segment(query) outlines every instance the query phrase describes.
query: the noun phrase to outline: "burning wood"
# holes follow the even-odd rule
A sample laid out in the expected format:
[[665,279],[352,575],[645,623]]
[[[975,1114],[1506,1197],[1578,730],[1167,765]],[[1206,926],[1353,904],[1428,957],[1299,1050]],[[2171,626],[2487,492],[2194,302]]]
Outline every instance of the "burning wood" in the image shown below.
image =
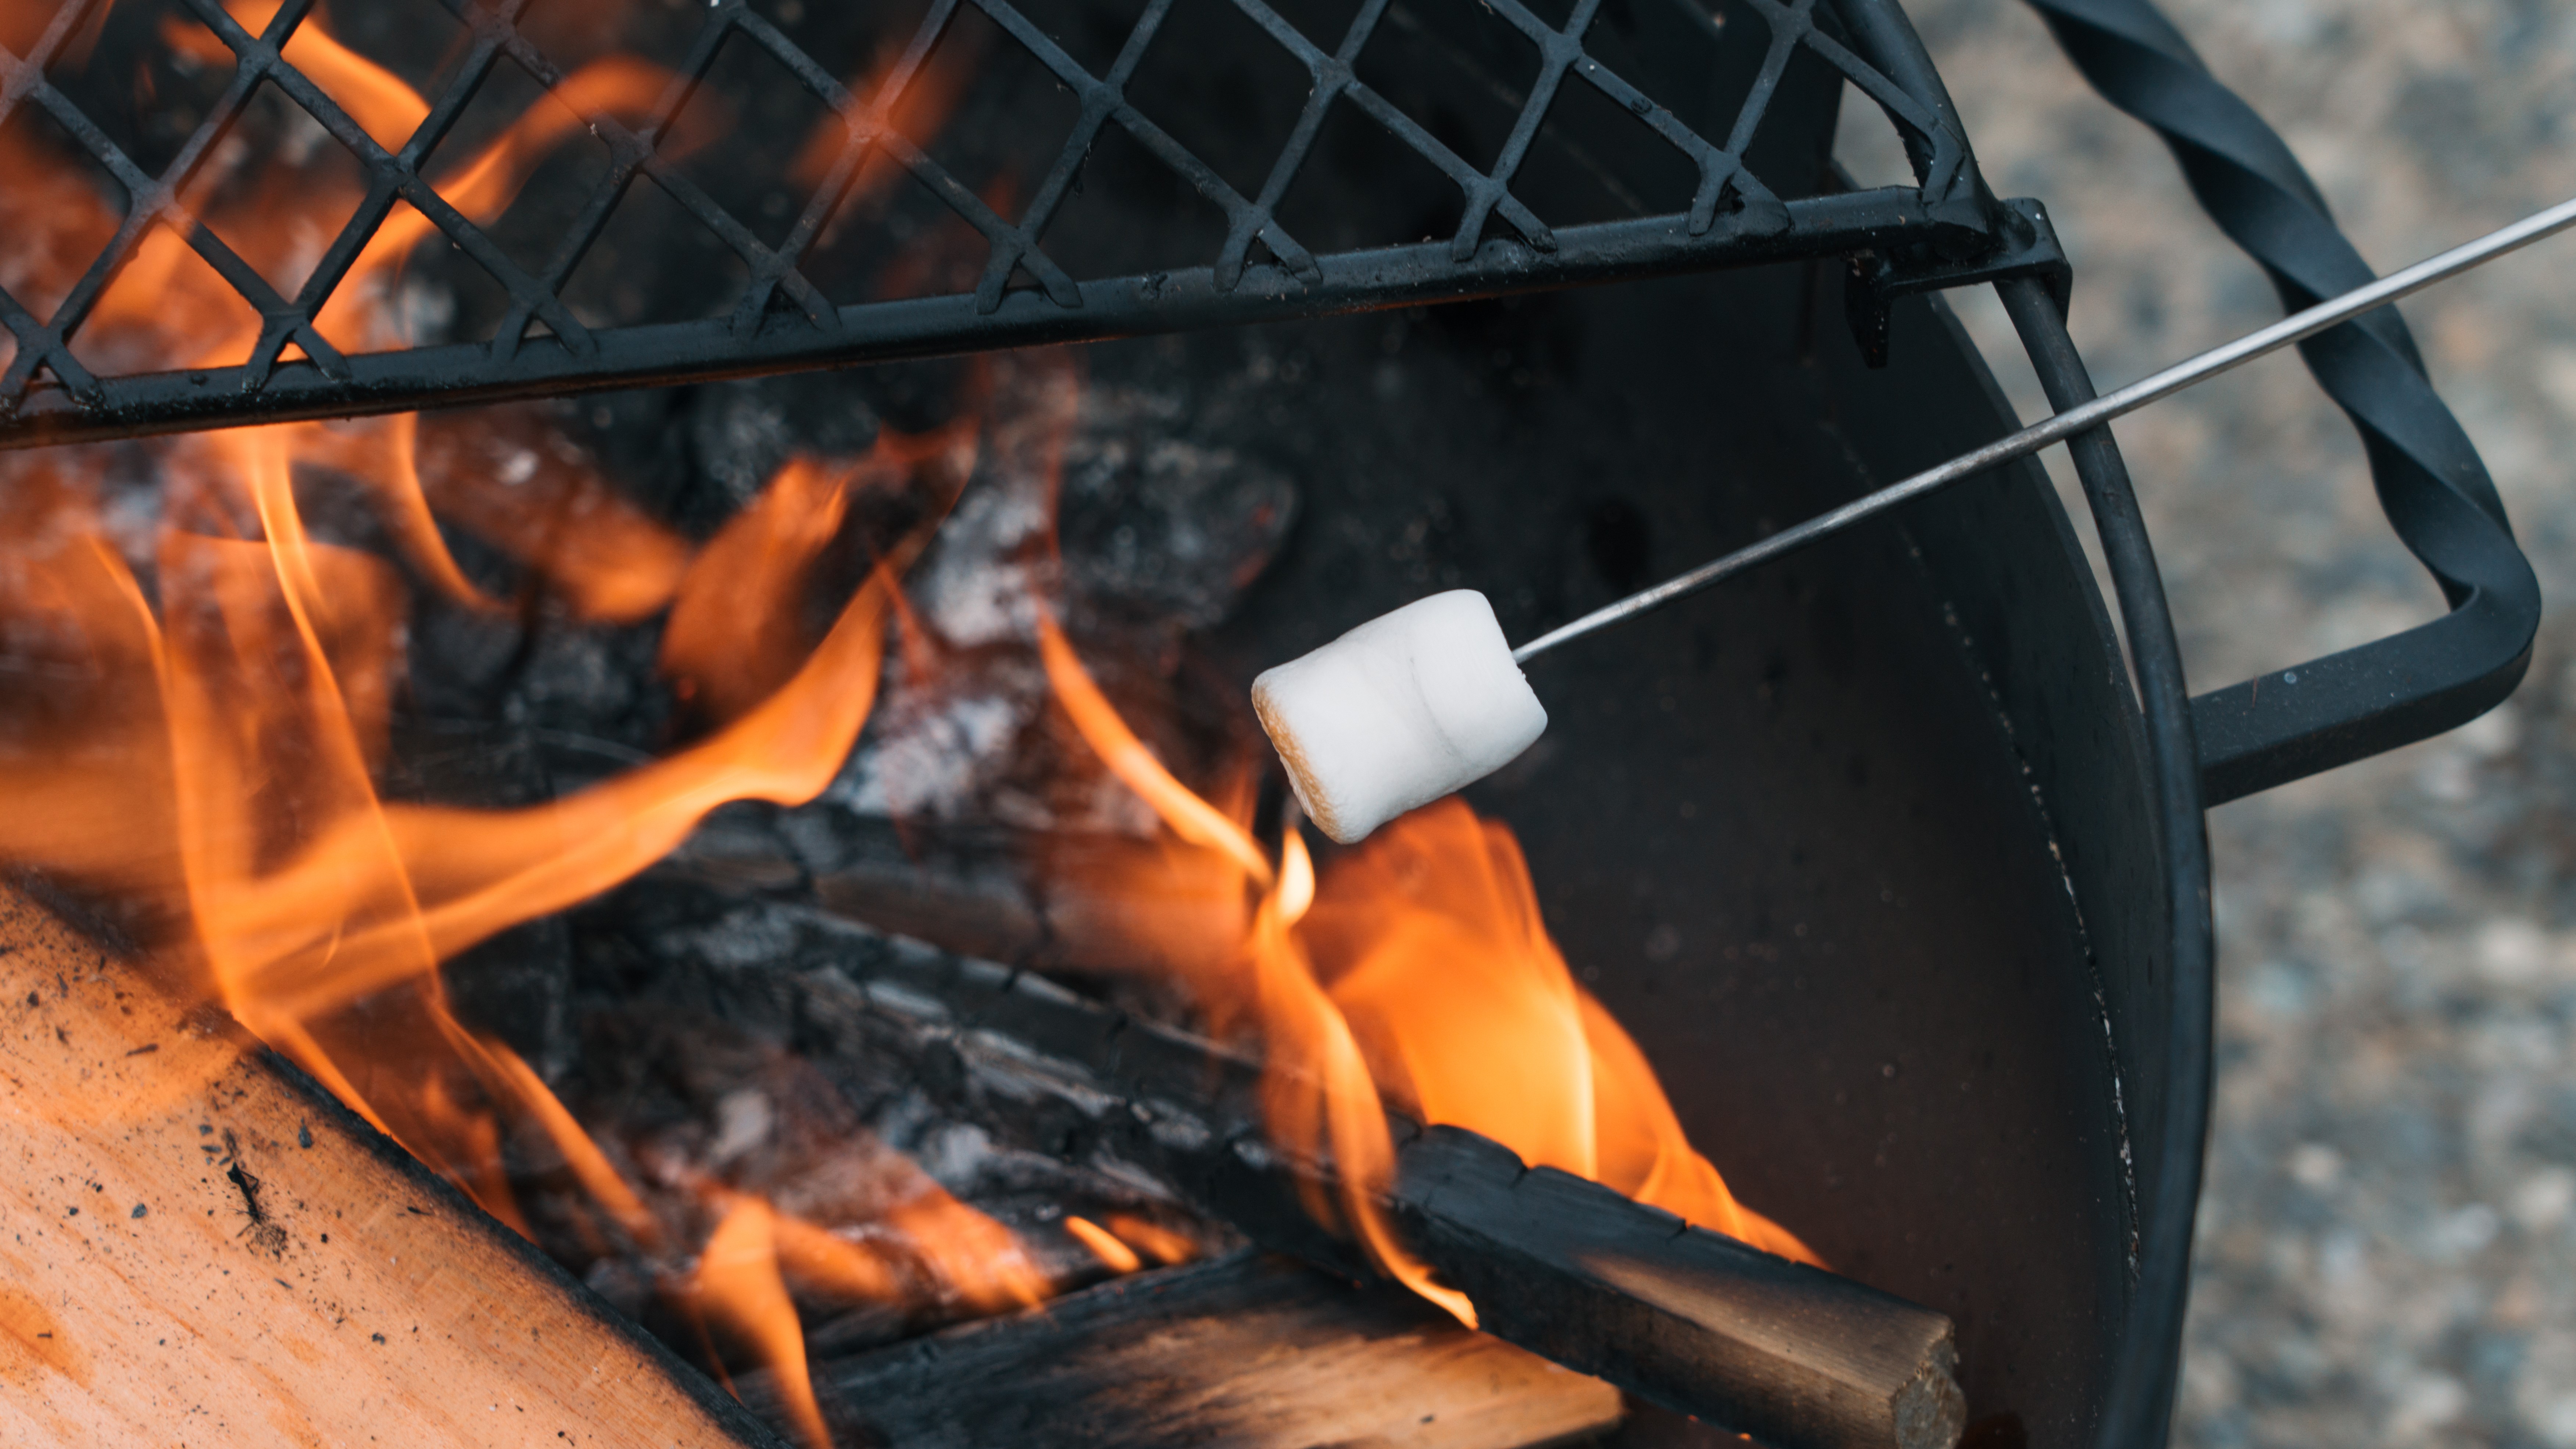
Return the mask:
[[405,1445],[491,1446],[623,1442],[700,1446],[779,1445],[753,1418],[373,1130],[212,1014],[192,1012],[13,892],[0,891],[0,1119],[11,1159],[0,1189],[0,1383],[0,1441],[16,1444],[164,1444],[203,1434],[224,1442],[363,1442],[395,1425]]
[[[1945,1317],[1816,1268],[1774,1256],[1553,1168],[1528,1169],[1514,1152],[1460,1128],[1419,1126],[1390,1115],[1395,1158],[1391,1189],[1379,1200],[1405,1251],[1469,1303],[1482,1328],[1663,1405],[1785,1445],[1947,1449],[1964,1424],[1952,1326]],[[674,937],[760,939],[781,953],[772,1011],[860,1100],[926,1086],[946,1105],[1005,1139],[1156,1190],[1231,1222],[1257,1242],[1354,1277],[1371,1272],[1370,1260],[1312,1210],[1347,1190],[1335,1167],[1264,1140],[1261,1067],[1206,1040],[1119,1013],[1021,972],[948,955],[793,906],[701,905],[707,917]]]
[[[1224,1444],[1233,1449],[1301,1449],[1320,1444],[1401,1443],[1423,1449],[1533,1449],[1597,1434],[1621,1420],[1621,1397],[1612,1387],[1460,1326],[1400,1291],[1352,1288],[1269,1258],[1243,1255],[1111,1283],[1059,1300],[1040,1313],[994,1320],[825,1367],[817,1378],[833,1428],[844,1441],[904,1449],[994,1449],[1010,1445],[1095,1449],[1142,1444]],[[745,1386],[751,1403],[763,1402],[762,1387]]]
[[[1088,1279],[1031,1267],[1022,1227],[1120,1272],[1137,1266],[1131,1239],[1031,1213],[1014,1225],[960,1200],[866,1121],[810,1116],[850,1179],[749,1167],[721,1110],[619,1137],[554,1094],[563,1056],[518,1056],[502,1023],[455,1011],[446,974],[461,954],[607,890],[671,852],[725,806],[853,808],[890,825],[985,823],[1133,848],[1046,853],[1041,909],[986,925],[974,949],[1121,968],[1263,1053],[1266,1071],[1026,983],[816,979],[798,1009],[889,1091],[945,1093],[994,1130],[1353,1274],[1378,1270],[1453,1314],[1658,1397],[1800,1443],[1938,1443],[1953,1425],[1941,1320],[1702,1231],[1812,1261],[1798,1237],[1739,1204],[1685,1135],[1641,1053],[1565,966],[1508,832],[1454,804],[1400,818],[1319,875],[1298,830],[1255,837],[1256,740],[1235,690],[1182,670],[1182,636],[1214,623],[1281,542],[1295,490],[1261,464],[1175,435],[1184,400],[1087,391],[1071,354],[1045,351],[967,364],[934,417],[795,440],[763,424],[733,474],[704,456],[722,408],[700,411],[690,485],[648,507],[606,461],[609,404],[584,445],[558,411],[259,428],[131,450],[10,460],[0,659],[68,684],[0,699],[0,775],[26,807],[0,819],[0,857],[128,903],[190,984],[507,1224],[575,1262],[629,1264],[626,1304],[720,1369],[728,1356],[769,1364],[796,1432],[820,1446],[827,1431],[805,1378],[815,1306],[923,1329],[922,1295],[998,1313]],[[549,689],[596,697],[629,766],[579,789],[486,803],[390,794],[398,713],[561,727],[520,707]],[[283,340],[203,275],[186,225],[165,216],[115,274],[81,339],[162,366],[208,364]],[[430,165],[456,214],[497,225],[587,111],[643,117],[673,80],[635,57],[607,54],[550,84],[554,99]],[[294,345],[362,350],[409,335],[410,261],[436,223],[407,210],[318,283],[331,297]],[[296,214],[359,201],[252,126],[240,156],[288,160],[275,184],[208,175],[199,214],[263,263],[313,267]],[[291,58],[387,147],[429,123],[431,104],[298,10]],[[257,1167],[275,1124],[218,1150],[255,1246],[289,1233],[277,1204],[329,1200]],[[275,6],[241,0],[176,23],[178,52],[218,64]],[[1851,1340],[1732,1325],[1732,1305],[1754,1301],[1863,1325]],[[74,186],[41,227],[116,230],[113,200]],[[973,898],[897,898],[923,930],[973,916]],[[922,268],[954,261],[927,233],[903,253]],[[1528,703],[1507,660],[1483,682]],[[1420,1133],[1382,1104],[1467,1130]],[[1360,815],[1418,800],[1400,781]],[[772,1100],[741,1082],[699,1100]]]

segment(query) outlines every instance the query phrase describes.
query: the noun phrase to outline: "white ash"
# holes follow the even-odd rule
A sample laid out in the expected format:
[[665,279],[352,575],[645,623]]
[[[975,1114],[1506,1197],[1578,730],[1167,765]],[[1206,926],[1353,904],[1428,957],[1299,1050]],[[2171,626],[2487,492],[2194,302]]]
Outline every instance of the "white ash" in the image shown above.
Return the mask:
[[706,1150],[708,1163],[721,1169],[769,1142],[778,1117],[769,1097],[756,1088],[745,1087],[726,1093],[716,1103],[716,1131]]
[[949,1191],[963,1196],[972,1194],[995,1165],[998,1153],[987,1131],[971,1123],[947,1122],[924,1135],[912,1148],[913,1161],[928,1175]]
[[1035,599],[1053,588],[1054,567],[1043,555],[1053,514],[1045,480],[1013,470],[997,474],[981,469],[906,582],[906,591],[921,621],[946,643],[962,648],[1009,640],[1035,641]]
[[1032,715],[1029,697],[970,693],[925,705],[908,697],[881,702],[880,721],[871,720],[871,734],[827,793],[828,801],[860,814],[902,818],[953,818],[974,812],[991,793],[991,768],[1006,760]]
[[[1177,392],[1101,384],[1074,396],[1071,370],[1022,361],[996,365],[991,417],[969,485],[903,583],[913,634],[894,628],[877,704],[852,758],[823,797],[799,813],[1151,838],[1161,827],[1148,806],[1106,772],[1064,719],[1036,654],[1039,608],[1051,610],[1114,699],[1119,676],[1169,679],[1183,657],[1182,635],[1219,623],[1283,542],[1297,502],[1295,485],[1274,467],[1194,435],[1205,423]],[[701,407],[693,420],[699,452],[734,467],[801,427],[799,402],[765,387],[739,389]],[[1168,720],[1138,716],[1127,720],[1161,755]],[[828,856],[835,828],[800,836]]]
[[947,657],[931,680],[913,681],[898,662],[889,666],[878,705],[844,771],[808,811],[836,811],[872,818],[1005,826],[1033,831],[1084,831],[1151,837],[1159,827],[1149,806],[1100,768],[1066,726],[1050,718],[1053,694],[1032,650],[987,650]]
[[772,913],[745,906],[703,926],[670,928],[663,937],[664,950],[700,959],[714,967],[738,970],[766,969],[790,958],[800,943],[793,929]]

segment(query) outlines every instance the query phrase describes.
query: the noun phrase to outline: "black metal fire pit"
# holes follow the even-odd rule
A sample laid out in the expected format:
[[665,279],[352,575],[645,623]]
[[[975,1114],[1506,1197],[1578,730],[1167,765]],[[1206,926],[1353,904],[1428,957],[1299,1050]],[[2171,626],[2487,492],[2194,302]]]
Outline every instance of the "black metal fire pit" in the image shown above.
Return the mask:
[[[664,16],[671,82],[639,110],[585,114],[598,164],[479,220],[441,191],[477,95],[499,75],[562,99],[584,41],[523,0],[342,22],[424,26],[426,120],[390,145],[280,55],[312,1],[290,0],[254,35],[213,0],[133,8],[72,0],[0,58],[0,126],[33,115],[125,190],[124,224],[60,297],[0,297],[15,348],[0,379],[0,448],[691,381],[1053,341],[1184,335],[1094,348],[1094,381],[1245,399],[1248,439],[1294,467],[1304,487],[1300,533],[1213,645],[1242,677],[1437,586],[1484,588],[1515,639],[1999,434],[2015,420],[1935,289],[1995,283],[2058,406],[2091,391],[2063,325],[2067,272],[2039,205],[1990,194],[1938,78],[1893,0],[1360,1],[1156,0],[1134,7],[943,0],[903,19],[725,1]],[[2307,343],[2310,367],[2360,428],[2392,524],[2443,585],[2452,613],[2402,636],[2191,698],[2121,458],[2106,433],[2074,445],[2130,646],[2127,663],[2069,525],[2035,464],[2020,464],[1537,667],[1552,734],[1475,799],[1518,828],[1567,956],[1659,1064],[1688,1127],[1750,1203],[1796,1228],[1841,1270],[1952,1315],[1978,1442],[2147,1446],[2166,1436],[2209,1097],[2212,952],[2202,808],[2450,728],[2502,699],[2526,666],[2539,600],[2490,483],[2391,313]],[[2140,0],[2035,0],[2088,79],[2169,137],[2204,204],[2298,305],[2368,276],[2288,152]],[[195,212],[190,184],[254,107],[281,97],[359,161],[365,196],[291,291],[262,275]],[[171,227],[259,316],[247,357],[188,371],[117,371],[84,359],[82,326],[152,227]],[[339,346],[315,321],[399,202],[443,237],[417,260],[467,298],[443,335],[368,353]],[[200,24],[235,58],[149,151],[131,99],[78,57],[150,55],[158,23]],[[1853,191],[1830,164],[1836,114],[1855,92],[1897,127],[1917,184]],[[692,161],[678,139],[720,65],[754,65],[739,126]],[[696,268],[712,277],[693,316],[648,316],[613,285],[620,268]],[[947,269],[897,295],[879,287],[896,242],[944,225],[960,238]],[[764,213],[761,195],[788,186],[797,114],[823,121],[793,205]],[[975,76],[937,142],[906,108]]]

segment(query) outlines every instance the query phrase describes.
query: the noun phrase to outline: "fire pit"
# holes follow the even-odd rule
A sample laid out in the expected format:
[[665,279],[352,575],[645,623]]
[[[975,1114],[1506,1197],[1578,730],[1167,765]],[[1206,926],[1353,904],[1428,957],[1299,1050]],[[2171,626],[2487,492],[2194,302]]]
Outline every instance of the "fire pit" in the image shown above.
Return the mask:
[[[2209,1068],[2202,806],[2457,724],[2519,679],[2538,603],[2497,507],[2391,319],[2320,337],[2311,360],[2372,437],[2390,511],[2456,605],[2425,630],[2187,702],[2147,547],[2107,436],[2078,441],[2137,676],[2050,490],[2023,463],[1533,668],[1552,731],[1502,775],[1316,862],[1240,701],[1252,674],[1434,589],[1483,588],[1516,639],[2010,429],[2010,411],[1932,290],[1997,284],[2059,406],[2087,393],[2045,210],[1988,193],[1932,70],[1892,3],[1260,4],[603,7],[72,4],[11,12],[0,117],[8,535],[0,654],[18,674],[0,766],[29,805],[0,848],[76,937],[19,908],[11,1052],[59,1097],[107,1081],[102,1102],[23,1113],[55,1187],[0,1203],[60,1241],[0,1302],[45,1397],[29,1432],[143,1432],[110,1349],[164,1338],[153,1293],[83,1319],[84,1283],[128,1246],[179,1283],[327,1329],[225,1402],[313,1426],[362,1409],[292,1379],[381,1373],[426,1416],[451,1380],[558,1433],[565,1360],[509,1349],[438,1275],[487,1276],[543,1335],[644,1384],[605,1432],[758,1439],[698,1370],[808,1442],[1712,1442],[1742,1429],[1779,1444],[2157,1443],[2170,1395]],[[2188,54],[2124,6],[2059,18],[2078,61],[2115,97]],[[1898,130],[1914,184],[1856,190],[1829,161],[1838,108],[1866,101]],[[2251,116],[2189,155],[2226,222],[2247,174],[2297,193]],[[2287,246],[2267,256],[2294,297],[2341,275]],[[446,1347],[365,1328],[416,1301]],[[240,1061],[209,1000],[281,1056]],[[476,1204],[367,1146],[382,1130]]]

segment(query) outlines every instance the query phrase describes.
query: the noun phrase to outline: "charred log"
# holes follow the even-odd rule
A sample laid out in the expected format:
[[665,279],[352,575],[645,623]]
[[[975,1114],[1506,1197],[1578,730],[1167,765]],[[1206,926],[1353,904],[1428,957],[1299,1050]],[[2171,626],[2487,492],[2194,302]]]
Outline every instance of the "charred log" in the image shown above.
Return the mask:
[[[1622,1399],[1611,1386],[1459,1325],[1400,1289],[1352,1286],[1281,1260],[1248,1253],[1118,1280],[1052,1302],[1045,1309],[961,1327],[904,1345],[817,1367],[816,1386],[836,1441],[905,1449],[1102,1449],[1139,1444],[1217,1445],[1229,1449],[1299,1449],[1318,1444],[1403,1443],[1425,1449],[1529,1449],[1587,1438],[1619,1423]],[[746,1380],[745,1399],[761,1407],[766,1384]]]
[[[1948,1449],[1964,1423],[1949,1319],[1843,1277],[1775,1257],[1553,1168],[1527,1169],[1512,1152],[1472,1133],[1397,1120],[1398,1180],[1387,1205],[1412,1250],[1473,1301],[1489,1332],[1663,1405],[1789,1448],[1858,1446]],[[740,991],[767,995],[778,1026],[858,1098],[921,1090],[998,1138],[1151,1190],[1231,1223],[1256,1243],[1356,1279],[1374,1275],[1353,1246],[1315,1221],[1302,1206],[1315,1184],[1333,1185],[1330,1165],[1283,1154],[1258,1127],[1258,1064],[1207,1039],[1120,1012],[1032,975],[886,936],[817,910],[768,902],[720,903],[674,881],[622,896],[617,916],[664,915],[659,937],[764,967],[736,975]]]

